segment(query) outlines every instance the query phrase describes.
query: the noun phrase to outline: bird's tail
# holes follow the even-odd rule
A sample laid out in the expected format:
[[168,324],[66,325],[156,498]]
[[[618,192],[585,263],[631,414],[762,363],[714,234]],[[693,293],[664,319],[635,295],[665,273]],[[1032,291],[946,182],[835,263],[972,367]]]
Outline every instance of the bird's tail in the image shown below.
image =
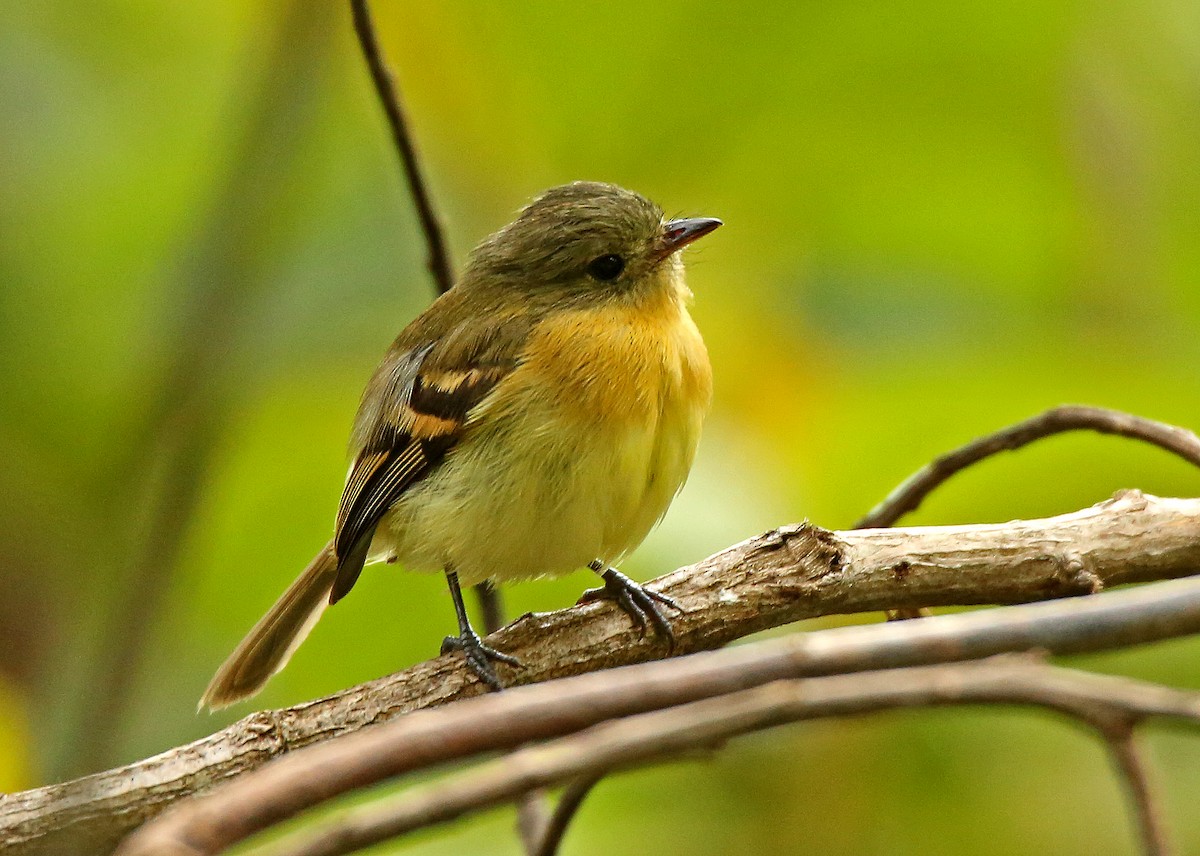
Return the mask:
[[219,709],[254,695],[261,690],[269,678],[284,667],[293,653],[310,632],[329,602],[329,594],[337,574],[337,562],[331,541],[317,555],[264,616],[250,631],[216,672],[199,703],[199,708]]

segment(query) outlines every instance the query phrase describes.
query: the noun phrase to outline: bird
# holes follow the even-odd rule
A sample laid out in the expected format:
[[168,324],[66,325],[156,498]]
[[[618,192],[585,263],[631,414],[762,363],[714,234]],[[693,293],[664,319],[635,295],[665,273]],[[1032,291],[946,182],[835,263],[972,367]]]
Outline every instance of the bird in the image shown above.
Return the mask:
[[459,634],[445,637],[441,653],[459,651],[481,683],[494,690],[503,688],[493,663],[521,666],[517,659],[485,644],[470,624],[461,593],[464,585],[559,576],[588,566],[604,583],[583,593],[582,600],[611,599],[641,627],[674,642],[667,609],[679,609],[673,599],[634,582],[614,567],[656,526],[689,475],[712,396],[712,372],[704,342],[688,310],[692,300],[679,251],[723,224],[712,217],[668,218],[652,200],[611,183],[578,181],[547,189],[522,208],[514,220],[476,245],[459,280],[403,329],[366,385],[349,441],[352,460],[336,514],[333,537],[219,667],[201,699],[200,708],[219,709],[256,694],[286,663],[324,611],[349,593],[366,563],[398,563],[404,570],[445,574],[455,610]]

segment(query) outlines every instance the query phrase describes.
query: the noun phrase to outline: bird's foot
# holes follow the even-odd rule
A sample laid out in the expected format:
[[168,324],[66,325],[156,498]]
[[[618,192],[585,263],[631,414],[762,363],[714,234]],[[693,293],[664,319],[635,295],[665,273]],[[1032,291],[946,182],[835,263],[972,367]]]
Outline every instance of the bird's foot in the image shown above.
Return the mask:
[[486,645],[474,631],[466,630],[459,636],[446,636],[441,644],[441,655],[456,651],[462,651],[468,666],[482,682],[495,691],[503,690],[503,686],[492,664],[493,661],[519,668],[523,665],[520,660]]
[[586,590],[579,599],[578,604],[602,599],[611,600],[631,617],[637,627],[644,632],[649,623],[666,642],[669,650],[674,649],[675,639],[672,624],[659,604],[683,612],[675,600],[667,596],[644,587],[615,569],[596,562],[589,566],[600,575],[604,582],[602,587]]

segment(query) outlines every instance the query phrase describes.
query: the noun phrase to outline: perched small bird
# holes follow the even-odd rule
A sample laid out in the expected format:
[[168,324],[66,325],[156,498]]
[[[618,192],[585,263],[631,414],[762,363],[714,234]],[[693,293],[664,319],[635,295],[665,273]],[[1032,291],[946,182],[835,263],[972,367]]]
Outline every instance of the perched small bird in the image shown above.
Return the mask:
[[364,391],[351,438],[352,462],[330,541],[218,669],[200,703],[215,709],[252,696],[284,665],[323,611],[349,593],[366,562],[398,562],[408,570],[445,573],[456,611],[460,635],[446,638],[442,650],[461,650],[475,673],[493,689],[501,686],[491,661],[519,665],[514,658],[484,645],[469,623],[459,585],[560,575],[587,565],[605,582],[583,598],[612,597],[643,629],[648,621],[670,642],[672,626],[660,606],[675,606],[671,598],[644,588],[611,567],[638,545],[662,516],[688,475],[711,396],[711,371],[704,343],[686,308],[691,298],[678,250],[722,224],[711,218],[665,220],[661,209],[642,196],[610,184],[578,182],[547,190],[474,250],[459,282],[408,325],[393,344]]

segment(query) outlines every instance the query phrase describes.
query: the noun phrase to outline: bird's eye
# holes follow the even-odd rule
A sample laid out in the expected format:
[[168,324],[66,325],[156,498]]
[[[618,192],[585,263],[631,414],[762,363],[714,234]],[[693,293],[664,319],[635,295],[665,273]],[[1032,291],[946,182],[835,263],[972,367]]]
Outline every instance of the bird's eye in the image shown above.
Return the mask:
[[596,258],[589,263],[587,267],[588,273],[597,280],[606,281],[614,280],[621,274],[625,267],[625,261],[620,255],[608,254]]

